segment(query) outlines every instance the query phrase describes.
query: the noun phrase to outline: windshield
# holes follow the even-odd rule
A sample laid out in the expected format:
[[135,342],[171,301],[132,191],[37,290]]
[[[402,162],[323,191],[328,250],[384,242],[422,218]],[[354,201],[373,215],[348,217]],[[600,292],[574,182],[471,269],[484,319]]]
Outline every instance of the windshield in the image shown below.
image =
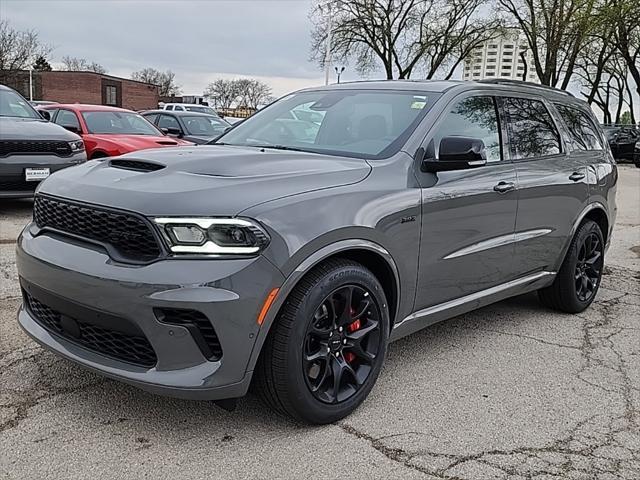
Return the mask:
[[10,90],[0,89],[0,116],[5,117],[13,117],[43,119],[23,97]]
[[223,120],[215,117],[205,116],[184,116],[182,118],[186,129],[189,135],[212,136],[218,136],[222,134],[226,128],[230,126],[230,124]]
[[284,148],[313,152],[375,159],[387,157],[398,151],[419,122],[431,107],[437,97],[435,93],[385,90],[340,90],[303,92],[290,95],[260,111],[221,137],[220,143],[232,145]]
[[82,112],[88,131],[95,134],[116,134],[161,136],[164,135],[150,123],[138,114],[126,112],[102,111],[90,111],[88,112]]
[[212,115],[217,115],[217,114],[213,108],[205,106],[196,106],[184,105],[185,110],[187,111],[200,113],[204,113]]

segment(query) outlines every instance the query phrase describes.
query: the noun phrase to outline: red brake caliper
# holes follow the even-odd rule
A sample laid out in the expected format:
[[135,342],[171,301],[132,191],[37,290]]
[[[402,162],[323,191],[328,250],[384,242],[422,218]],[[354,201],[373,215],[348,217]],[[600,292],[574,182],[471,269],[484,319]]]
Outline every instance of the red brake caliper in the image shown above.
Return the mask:
[[[357,320],[347,326],[347,330],[350,334],[361,328],[361,323],[359,319]],[[345,352],[344,355],[345,360],[349,363],[351,363],[354,359],[355,361],[356,356],[354,353],[350,352]],[[351,308],[351,315],[355,315],[355,311]]]

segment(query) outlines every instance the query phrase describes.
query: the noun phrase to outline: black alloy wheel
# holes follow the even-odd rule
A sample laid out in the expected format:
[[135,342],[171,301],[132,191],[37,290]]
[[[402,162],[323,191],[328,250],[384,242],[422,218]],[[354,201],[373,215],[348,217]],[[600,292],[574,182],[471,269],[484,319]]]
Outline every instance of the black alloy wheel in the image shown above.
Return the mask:
[[372,367],[380,349],[380,311],[369,291],[359,285],[347,285],[338,288],[326,297],[317,309],[307,329],[304,345],[303,368],[307,385],[314,396],[319,400],[326,403],[337,403],[346,400],[354,395],[366,381],[372,371]]
[[595,293],[600,279],[603,263],[603,244],[595,233],[589,233],[583,240],[579,248],[575,270],[575,281],[576,295],[580,301],[585,302],[591,299]]

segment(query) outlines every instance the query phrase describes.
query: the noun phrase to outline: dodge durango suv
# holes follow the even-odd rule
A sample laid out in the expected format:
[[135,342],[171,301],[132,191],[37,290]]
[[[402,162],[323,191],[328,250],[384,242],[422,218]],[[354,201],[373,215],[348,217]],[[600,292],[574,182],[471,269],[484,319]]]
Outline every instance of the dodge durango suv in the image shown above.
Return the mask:
[[[562,91],[515,82],[396,81],[352,83],[299,91],[286,96],[224,134],[215,144],[142,151],[103,161],[91,161],[46,179],[35,197],[33,222],[21,232],[16,251],[23,298],[17,321],[40,344],[81,365],[152,392],[231,405],[252,387],[272,408],[310,424],[332,422],[352,412],[370,392],[380,372],[389,342],[448,318],[515,295],[537,290],[542,305],[566,312],[577,313],[590,306],[598,290],[615,217],[616,166],[600,126],[585,103]],[[291,118],[294,110],[314,111],[316,122]]]
[[79,136],[45,120],[31,105],[28,101],[11,88],[0,84],[0,198],[10,198],[31,197],[41,181],[56,171],[86,161],[85,145]]

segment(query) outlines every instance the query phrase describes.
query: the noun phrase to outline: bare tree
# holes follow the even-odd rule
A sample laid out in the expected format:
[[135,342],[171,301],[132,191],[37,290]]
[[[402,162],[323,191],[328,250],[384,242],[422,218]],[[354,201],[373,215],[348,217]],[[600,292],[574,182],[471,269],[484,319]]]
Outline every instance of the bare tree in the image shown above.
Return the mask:
[[607,19],[613,26],[613,38],[615,47],[624,60],[627,65],[629,72],[635,83],[636,90],[640,95],[640,3],[636,0],[607,0]]
[[85,59],[76,57],[64,56],[62,59],[63,66],[63,70],[70,71],[88,71],[103,74],[107,73],[107,69],[103,66],[95,62],[89,62]]
[[343,62],[354,61],[357,72],[365,74],[382,65],[387,78],[409,78],[416,69],[422,68],[426,78],[430,78],[449,65],[448,77],[473,48],[495,35],[499,24],[497,20],[482,19],[478,13],[485,0],[329,0],[316,5],[311,14],[314,21],[314,28],[312,32],[312,58],[324,66],[326,47],[327,30],[323,12],[330,8],[332,20],[331,53]]
[[7,20],[0,20],[0,70],[9,71],[24,70],[29,69],[39,56],[46,60],[52,49],[50,46],[45,45],[39,40],[38,33],[34,30],[26,30],[22,31],[14,29]]
[[239,104],[250,109],[256,109],[260,106],[270,102],[272,98],[272,93],[271,89],[267,84],[256,79],[240,79],[235,80],[239,98]]
[[575,65],[580,51],[587,42],[590,33],[598,23],[593,21],[597,0],[497,0],[498,8],[507,15],[508,21],[511,25],[520,29],[526,38],[533,55],[535,71],[542,84],[566,89],[574,73]]
[[131,73],[131,79],[156,85],[159,87],[159,95],[167,97],[180,95],[181,91],[181,87],[175,83],[175,74],[170,70],[162,72],[153,68],[144,68],[144,69]]
[[217,79],[208,85],[204,92],[204,96],[213,100],[215,106],[224,109],[230,108],[233,103],[237,101],[240,93],[238,89],[238,85],[236,80],[221,79]]

